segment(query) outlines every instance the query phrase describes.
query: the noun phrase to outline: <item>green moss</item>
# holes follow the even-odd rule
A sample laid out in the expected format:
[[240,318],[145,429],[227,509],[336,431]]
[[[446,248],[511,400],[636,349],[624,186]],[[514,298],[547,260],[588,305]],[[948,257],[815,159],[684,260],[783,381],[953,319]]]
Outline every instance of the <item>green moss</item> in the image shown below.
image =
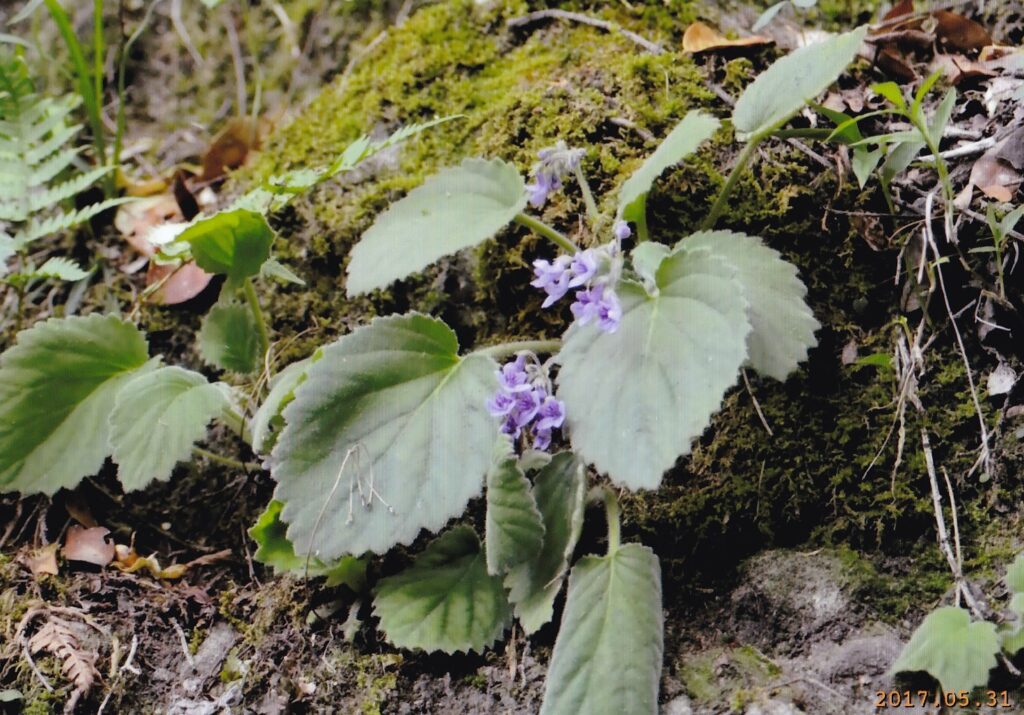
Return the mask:
[[780,668],[757,649],[750,646],[710,648],[694,656],[686,657],[678,666],[679,676],[687,692],[698,704],[720,706],[726,701],[734,711],[742,711],[745,705],[753,701],[758,693],[781,672]]
[[404,661],[400,654],[360,654],[349,648],[343,648],[334,652],[330,660],[332,668],[346,674],[346,680],[354,691],[351,695],[352,702],[357,704],[360,715],[379,715],[383,712],[382,708],[389,699],[396,695],[398,683],[398,672]]

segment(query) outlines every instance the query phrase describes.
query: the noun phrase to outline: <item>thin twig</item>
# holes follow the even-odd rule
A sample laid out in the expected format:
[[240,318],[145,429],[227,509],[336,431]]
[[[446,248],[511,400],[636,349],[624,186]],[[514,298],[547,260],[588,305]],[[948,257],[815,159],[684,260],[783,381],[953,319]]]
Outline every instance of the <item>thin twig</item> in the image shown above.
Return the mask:
[[756,412],[764,428],[770,437],[774,436],[773,432],[752,389],[745,369],[741,369],[742,378],[747,391],[751,399]]
[[177,633],[183,653],[191,669],[195,667],[195,662],[188,646],[188,640],[182,628],[176,619],[171,618],[171,623]]
[[598,28],[610,33],[617,32],[649,52],[656,55],[665,52],[661,46],[648,40],[640,35],[624,28],[614,23],[603,20],[579,13],[556,9],[546,9],[537,11],[518,17],[510,19],[507,23],[508,28],[516,28],[526,26],[547,19],[553,19],[579,23]]
[[193,44],[181,15],[182,4],[181,0],[173,0],[171,5],[170,16],[172,24],[176,32],[197,66],[203,66],[206,62]]

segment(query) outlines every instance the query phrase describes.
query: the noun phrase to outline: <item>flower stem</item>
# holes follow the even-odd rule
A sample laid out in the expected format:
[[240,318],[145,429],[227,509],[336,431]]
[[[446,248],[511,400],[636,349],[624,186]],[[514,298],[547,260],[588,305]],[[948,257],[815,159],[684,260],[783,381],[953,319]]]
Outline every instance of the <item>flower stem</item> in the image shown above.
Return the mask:
[[597,205],[584,172],[581,166],[577,165],[574,170],[575,176],[580,187],[586,207],[588,216],[592,226],[596,226],[600,216]]
[[261,358],[265,356],[268,350],[270,345],[267,325],[257,297],[251,277],[246,277],[243,284],[244,295],[256,322],[257,329],[261,350]]
[[752,158],[760,141],[760,137],[753,137],[748,142],[740,154],[724,185],[705,220],[700,226],[701,230],[711,230],[725,209],[728,200],[740,176]]
[[238,437],[251,446],[253,441],[251,431],[246,423],[245,418],[234,409],[230,407],[223,409],[220,417],[222,422]]
[[249,466],[238,460],[220,455],[202,448],[194,446],[193,451],[195,454],[215,463],[234,469],[249,470]]
[[561,349],[562,340],[536,340],[534,341],[516,341],[500,344],[478,349],[474,353],[488,356],[498,360],[509,357],[521,351],[528,351],[536,353],[554,353]]
[[636,219],[637,235],[637,242],[643,242],[649,240],[649,235],[646,211],[647,196],[646,194],[641,197],[641,206]]
[[549,240],[563,250],[571,254],[575,254],[578,250],[575,244],[567,237],[543,222],[524,213],[518,213],[514,219],[515,222],[533,231],[539,235]]

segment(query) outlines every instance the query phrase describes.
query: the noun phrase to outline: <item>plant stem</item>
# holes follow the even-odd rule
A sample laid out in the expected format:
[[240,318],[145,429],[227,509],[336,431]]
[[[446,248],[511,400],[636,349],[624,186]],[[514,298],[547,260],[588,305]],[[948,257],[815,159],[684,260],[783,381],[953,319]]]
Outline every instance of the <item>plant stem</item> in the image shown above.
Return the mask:
[[646,211],[647,195],[645,194],[640,199],[641,203],[640,210],[636,221],[637,233],[637,241],[642,243],[649,240],[649,235]]
[[269,349],[270,344],[267,324],[260,306],[251,277],[246,277],[244,281],[243,286],[245,297],[256,322],[257,330],[261,348],[261,361]]
[[581,166],[576,166],[574,170],[575,176],[580,187],[592,227],[595,227],[599,219],[599,211],[585,174]]
[[711,230],[725,209],[728,199],[734,188],[741,174],[752,158],[762,138],[754,136],[750,139],[740,154],[724,185],[705,220],[700,226],[701,230]]
[[208,460],[230,468],[245,470],[249,469],[248,465],[238,460],[220,455],[200,447],[194,446],[192,451],[196,454]]
[[549,240],[563,250],[571,254],[575,254],[578,250],[577,246],[567,237],[541,221],[524,213],[518,213],[514,219],[515,222],[533,231],[539,235]]
[[93,11],[93,91],[98,104],[102,107],[104,71],[104,59],[105,47],[103,29],[103,0],[94,0]]
[[227,407],[222,412],[220,418],[222,422],[247,444],[252,445],[252,435],[247,425],[244,417],[231,407]]
[[521,351],[528,351],[536,353],[554,353],[561,349],[562,340],[536,340],[534,341],[515,341],[477,349],[474,353],[488,356],[497,359],[509,357]]

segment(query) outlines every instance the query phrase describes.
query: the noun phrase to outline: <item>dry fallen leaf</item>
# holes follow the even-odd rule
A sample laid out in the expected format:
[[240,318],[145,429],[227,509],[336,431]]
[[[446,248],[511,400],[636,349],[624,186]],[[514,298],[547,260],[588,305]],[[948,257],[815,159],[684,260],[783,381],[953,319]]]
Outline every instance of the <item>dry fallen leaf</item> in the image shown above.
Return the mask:
[[1010,202],[1024,179],[1021,171],[1024,171],[1024,127],[1015,130],[1008,136],[997,143],[976,160],[972,168],[967,184],[955,201],[955,205],[962,210],[968,207],[973,196],[973,188],[977,187],[983,194],[997,201]]
[[173,194],[163,194],[123,205],[119,208],[114,222],[116,227],[132,247],[144,256],[151,257],[157,252],[157,246],[148,239],[151,231],[159,225],[172,222],[181,222],[185,220]]
[[22,562],[31,572],[36,577],[46,574],[53,575],[57,575],[58,571],[58,566],[56,557],[59,544],[55,543],[43,547],[22,558]]
[[78,526],[70,526],[63,551],[65,558],[70,561],[80,561],[94,564],[102,567],[107,565],[115,558],[115,548],[113,542],[105,540],[110,531],[104,527],[83,528]]
[[202,160],[203,168],[201,179],[204,183],[222,179],[228,171],[241,167],[245,162],[251,150],[259,148],[260,133],[258,123],[249,118],[235,118],[226,125],[214,139]]
[[981,49],[993,43],[992,37],[985,28],[978,23],[960,14],[940,9],[932,14],[936,21],[935,36],[947,45],[961,52],[969,52]]
[[755,48],[773,44],[770,38],[758,35],[735,39],[728,39],[716,30],[702,22],[697,21],[687,27],[682,42],[684,52],[693,53],[734,50],[741,48]]
[[998,72],[983,63],[969,59],[963,55],[955,54],[936,54],[930,66],[930,73],[941,71],[954,86],[970,80],[995,77]]
[[115,547],[116,558],[112,565],[126,573],[133,573],[143,570],[148,571],[155,578],[171,580],[181,578],[190,568],[209,564],[229,557],[232,552],[228,549],[199,557],[183,564],[171,564],[165,568],[161,566],[155,554],[145,557],[141,556],[132,548],[120,544]]
[[149,298],[150,302],[160,305],[176,305],[190,300],[203,291],[213,278],[212,274],[205,272],[194,263],[190,262],[178,267],[151,263],[147,275],[147,285],[153,285],[165,281]]

